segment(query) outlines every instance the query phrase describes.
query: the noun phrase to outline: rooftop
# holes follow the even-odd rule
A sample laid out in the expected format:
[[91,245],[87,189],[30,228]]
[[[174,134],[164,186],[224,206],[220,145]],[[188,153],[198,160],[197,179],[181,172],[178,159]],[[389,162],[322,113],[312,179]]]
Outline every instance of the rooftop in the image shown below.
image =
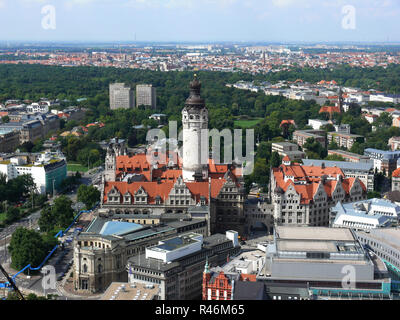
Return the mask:
[[177,250],[181,248],[195,243],[199,241],[199,234],[191,233],[165,240],[161,241],[160,240],[160,244],[149,248],[151,250],[161,252],[168,252]]
[[307,166],[322,166],[323,163],[326,167],[336,167],[345,170],[356,170],[369,171],[373,169],[373,162],[362,162],[356,163],[344,161],[330,161],[326,160],[306,159],[302,159],[303,164]]
[[112,282],[100,299],[101,300],[153,300],[155,296],[159,291],[159,286],[156,284],[151,285],[151,286],[140,283],[131,284],[119,282]]
[[139,224],[131,223],[127,222],[113,221],[109,221],[104,224],[99,233],[102,235],[122,235],[144,228]]
[[326,240],[349,241],[354,241],[353,235],[349,229],[345,229],[320,227],[295,227],[281,226],[277,226],[276,229],[277,238],[281,240],[287,239],[298,240]]

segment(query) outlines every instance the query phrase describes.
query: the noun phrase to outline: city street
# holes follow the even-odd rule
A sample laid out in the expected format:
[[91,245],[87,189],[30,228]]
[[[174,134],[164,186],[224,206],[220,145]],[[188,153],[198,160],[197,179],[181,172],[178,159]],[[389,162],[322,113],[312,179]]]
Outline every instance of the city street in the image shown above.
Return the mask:
[[[36,272],[35,275],[23,274],[17,275],[16,282],[17,287],[28,292],[31,290],[38,295],[51,294],[57,294],[60,299],[74,299],[73,295],[63,295],[63,291],[59,289],[61,282],[72,266],[73,260],[73,239],[80,232],[73,227],[59,240],[64,244],[64,248],[60,247],[55,251],[53,255],[44,265],[50,265],[55,267],[57,284],[57,288],[44,290],[42,283],[43,275]],[[10,259],[8,248],[13,232],[19,227],[24,227],[32,229],[39,228],[37,223],[40,216],[40,209],[27,217],[22,219],[3,229],[0,233],[0,263],[10,272],[9,275],[12,276],[16,271],[11,272],[9,267]],[[91,185],[93,181],[101,181],[101,175],[102,171],[96,168],[82,177],[82,184]],[[66,194],[74,203],[73,208],[77,211],[83,209],[84,205],[77,201],[76,189],[68,194]],[[5,278],[1,273],[0,278],[0,282],[6,282]],[[53,204],[53,199],[49,199],[49,204]]]

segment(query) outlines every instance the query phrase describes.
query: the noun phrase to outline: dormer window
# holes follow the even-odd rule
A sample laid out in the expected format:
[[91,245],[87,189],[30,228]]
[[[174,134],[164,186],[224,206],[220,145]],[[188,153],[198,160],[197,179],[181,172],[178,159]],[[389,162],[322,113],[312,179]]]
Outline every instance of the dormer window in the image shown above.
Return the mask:
[[131,202],[131,196],[129,192],[127,192],[124,196],[124,203],[126,203],[130,204]]

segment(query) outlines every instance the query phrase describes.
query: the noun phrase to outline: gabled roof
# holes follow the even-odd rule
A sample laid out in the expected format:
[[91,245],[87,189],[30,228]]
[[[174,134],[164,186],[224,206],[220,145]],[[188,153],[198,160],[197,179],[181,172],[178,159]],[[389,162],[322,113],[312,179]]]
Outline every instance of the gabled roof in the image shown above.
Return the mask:
[[321,106],[319,113],[341,113],[340,108],[336,106],[323,106],[322,108]]
[[[323,189],[329,198],[340,184],[345,192],[348,195],[356,180],[356,178],[346,178],[340,168],[325,168],[310,166],[303,166],[296,164],[289,166],[283,164],[278,168],[273,168],[272,171],[277,185],[272,186],[273,190],[279,190],[279,188],[285,193],[291,185],[292,185],[301,198],[301,203],[306,204],[310,203],[313,199],[320,186],[323,186]],[[366,190],[365,185],[359,180],[358,181],[365,192]],[[285,181],[285,177],[290,176],[291,178]],[[340,182],[338,181],[338,177],[340,177]]]

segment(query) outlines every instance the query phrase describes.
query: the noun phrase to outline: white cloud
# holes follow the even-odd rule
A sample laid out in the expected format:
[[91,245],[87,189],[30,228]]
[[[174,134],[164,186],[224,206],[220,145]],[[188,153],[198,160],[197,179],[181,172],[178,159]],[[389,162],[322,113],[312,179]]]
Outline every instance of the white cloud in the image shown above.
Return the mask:
[[296,3],[296,0],[272,0],[272,4],[275,6],[280,7],[287,7],[292,5]]

